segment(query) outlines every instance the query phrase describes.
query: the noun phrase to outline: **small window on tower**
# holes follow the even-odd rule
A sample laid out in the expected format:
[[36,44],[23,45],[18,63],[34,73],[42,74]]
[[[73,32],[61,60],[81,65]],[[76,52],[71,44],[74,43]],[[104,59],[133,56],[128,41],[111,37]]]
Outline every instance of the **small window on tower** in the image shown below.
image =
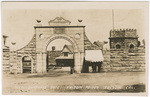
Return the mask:
[[116,49],[120,49],[121,47],[118,43],[116,46]]
[[134,45],[132,43],[130,46],[130,49],[134,49]]

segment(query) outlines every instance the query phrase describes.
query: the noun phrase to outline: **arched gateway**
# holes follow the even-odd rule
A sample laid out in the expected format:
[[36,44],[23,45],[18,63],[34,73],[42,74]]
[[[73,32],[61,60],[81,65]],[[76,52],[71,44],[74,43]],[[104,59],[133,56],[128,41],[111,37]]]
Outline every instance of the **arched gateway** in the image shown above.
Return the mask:
[[[47,26],[42,26],[39,22],[38,25],[34,26],[35,30],[35,33],[31,41],[24,47],[16,51],[17,58],[15,58],[17,62],[17,68],[17,69],[19,73],[24,73],[21,71],[23,71],[21,66],[20,63],[22,62],[22,58],[24,55],[31,56],[32,60],[33,60],[32,63],[34,65],[30,65],[32,66],[31,73],[45,73],[46,71],[46,65],[47,51],[47,47],[49,43],[56,39],[64,39],[68,41],[72,44],[73,48],[74,66],[74,70],[78,73],[80,73],[81,72],[83,63],[85,50],[95,48],[95,47],[88,39],[85,34],[85,26],[71,26],[70,24],[71,22],[61,17],[57,17],[53,20],[49,21],[49,25]],[[12,56],[12,60],[14,60],[14,56]],[[12,65],[15,66],[16,66],[16,65]],[[11,63],[11,60],[10,61]],[[13,61],[12,62],[13,64]]]
[[[36,47],[37,57],[37,61],[36,63],[37,67],[36,71],[42,73],[46,72],[46,51],[47,53],[46,49],[49,43],[54,40],[57,39],[65,39],[69,41],[73,46],[74,50],[74,58],[75,72],[76,70],[79,74],[81,71],[83,62],[84,52],[84,27],[86,26],[70,26],[70,21],[66,20],[61,17],[58,17],[53,20],[49,22],[49,26],[35,26],[36,40]],[[76,35],[80,35],[80,36],[76,38]]]

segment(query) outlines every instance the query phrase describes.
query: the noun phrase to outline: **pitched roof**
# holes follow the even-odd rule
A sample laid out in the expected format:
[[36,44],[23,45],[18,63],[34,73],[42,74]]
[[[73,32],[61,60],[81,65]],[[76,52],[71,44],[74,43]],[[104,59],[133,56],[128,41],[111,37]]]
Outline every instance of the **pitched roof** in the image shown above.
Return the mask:
[[84,39],[84,46],[85,50],[99,50],[99,47],[96,45],[91,43],[87,36],[85,34]]
[[103,42],[95,41],[93,44],[97,45],[100,49],[102,49],[104,44]]
[[63,50],[62,48],[62,52],[66,47],[72,54],[74,50],[73,49],[72,45],[64,45]]
[[72,23],[70,21],[65,19],[62,17],[56,17],[55,19],[51,20],[48,22],[49,24],[52,23],[70,23],[68,24]]

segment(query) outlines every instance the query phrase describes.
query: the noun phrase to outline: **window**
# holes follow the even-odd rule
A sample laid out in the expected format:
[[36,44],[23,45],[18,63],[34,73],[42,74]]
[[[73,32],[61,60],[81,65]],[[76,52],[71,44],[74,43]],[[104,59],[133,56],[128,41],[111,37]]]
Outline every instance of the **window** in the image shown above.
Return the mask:
[[76,39],[80,39],[80,34],[78,33],[76,33],[75,36]]
[[118,43],[116,46],[116,49],[120,49],[121,47]]
[[130,49],[134,49],[134,45],[132,44],[130,44]]
[[64,52],[64,56],[68,56],[68,52]]
[[43,34],[40,34],[39,37],[41,39],[43,39]]

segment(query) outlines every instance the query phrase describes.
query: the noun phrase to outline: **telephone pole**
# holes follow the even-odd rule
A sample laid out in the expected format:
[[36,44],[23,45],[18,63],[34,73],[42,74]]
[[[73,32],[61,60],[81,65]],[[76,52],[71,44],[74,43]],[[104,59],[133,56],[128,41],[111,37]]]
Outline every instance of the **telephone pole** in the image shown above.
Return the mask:
[[113,26],[113,31],[114,29],[114,9],[112,9],[112,20],[113,24],[112,22]]

